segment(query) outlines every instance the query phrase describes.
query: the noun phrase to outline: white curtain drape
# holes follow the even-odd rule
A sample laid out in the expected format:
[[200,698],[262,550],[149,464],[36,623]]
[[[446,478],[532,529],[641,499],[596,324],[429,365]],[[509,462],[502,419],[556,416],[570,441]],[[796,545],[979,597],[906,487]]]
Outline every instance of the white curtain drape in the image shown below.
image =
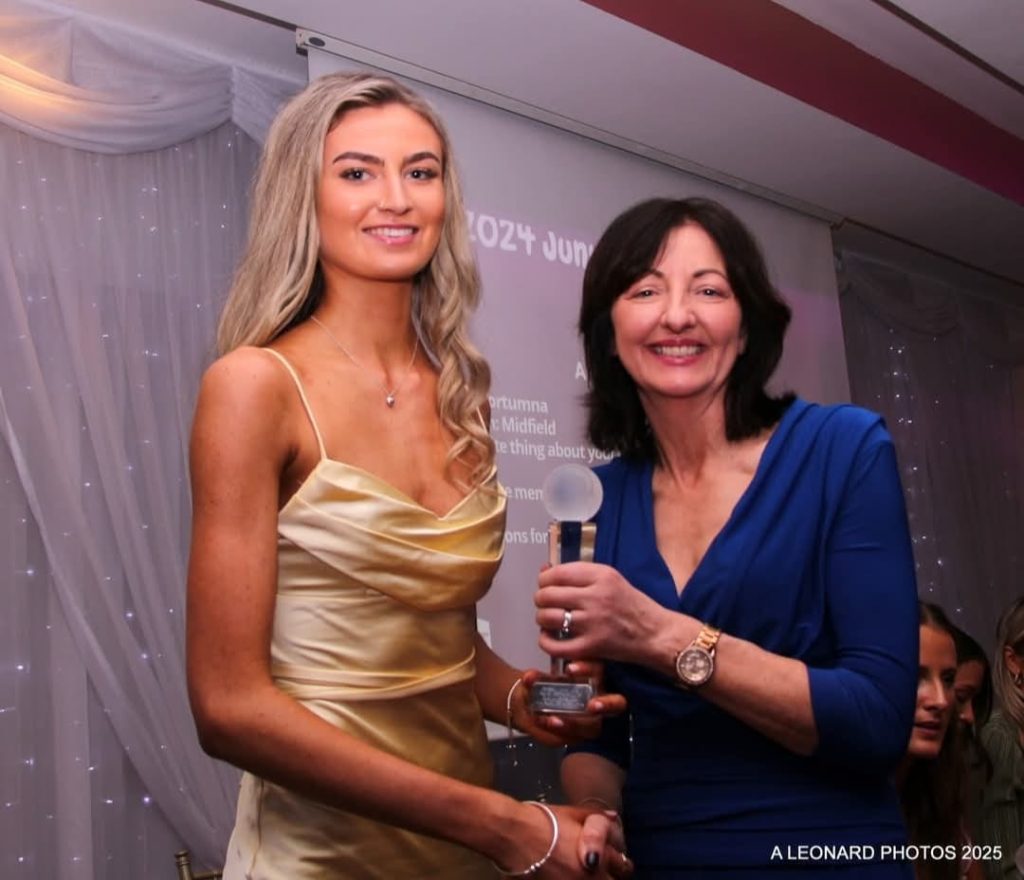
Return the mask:
[[250,185],[259,147],[246,131],[261,135],[283,97],[302,86],[193,57],[41,7],[8,3],[0,17],[0,418],[0,528],[7,613],[0,615],[0,875],[20,879],[168,877],[176,848],[188,845],[200,865],[220,860],[232,815],[238,774],[201,754],[191,721],[184,681],[184,585],[188,538],[187,436],[199,375],[213,357],[213,327],[244,238]]
[[186,54],[93,19],[71,15],[65,8],[40,0],[5,0],[0,20],[0,122],[53,143],[101,153],[119,153],[161,149],[191,139],[230,120],[261,143],[279,104],[296,90],[296,82]]
[[838,251],[841,300],[852,399],[883,414],[899,451],[922,598],[941,604],[956,622],[992,651],[995,623],[1002,608],[1024,591],[1024,456],[1024,291],[946,262],[854,234]]

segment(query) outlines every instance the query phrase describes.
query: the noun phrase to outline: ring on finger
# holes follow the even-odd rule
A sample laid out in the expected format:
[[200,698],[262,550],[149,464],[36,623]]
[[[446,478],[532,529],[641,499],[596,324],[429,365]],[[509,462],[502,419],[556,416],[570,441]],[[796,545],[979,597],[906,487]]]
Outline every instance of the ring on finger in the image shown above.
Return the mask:
[[559,633],[562,638],[570,638],[572,633],[571,631],[572,625],[572,611],[566,608],[563,612],[563,617]]

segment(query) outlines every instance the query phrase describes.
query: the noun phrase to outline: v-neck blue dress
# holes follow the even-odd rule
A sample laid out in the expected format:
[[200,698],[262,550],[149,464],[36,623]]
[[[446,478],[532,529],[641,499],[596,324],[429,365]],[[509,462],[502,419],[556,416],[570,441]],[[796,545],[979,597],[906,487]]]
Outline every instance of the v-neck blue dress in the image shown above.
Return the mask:
[[906,839],[898,799],[889,775],[905,752],[914,713],[918,659],[918,629],[914,567],[904,501],[891,439],[877,415],[852,406],[822,406],[796,400],[786,411],[765,448],[755,476],[680,594],[657,547],[653,517],[652,464],[616,460],[597,469],[605,494],[597,519],[596,561],[616,567],[633,585],[664,605],[807,665],[820,746],[812,757],[797,756],[695,694],[681,690],[660,674],[630,664],[608,663],[605,687],[628,696],[630,714],[606,723],[600,738],[575,750],[599,753],[627,770],[623,807],[628,847],[639,878],[792,876],[811,877],[837,869],[842,877],[913,877],[909,864],[893,858]]

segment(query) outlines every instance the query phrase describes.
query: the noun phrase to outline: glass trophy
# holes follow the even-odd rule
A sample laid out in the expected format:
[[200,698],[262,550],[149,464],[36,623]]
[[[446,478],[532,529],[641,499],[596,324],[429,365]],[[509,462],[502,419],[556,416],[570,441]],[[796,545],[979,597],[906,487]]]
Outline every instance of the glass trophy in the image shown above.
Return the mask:
[[[597,513],[602,501],[602,487],[599,479],[590,469],[578,464],[566,464],[555,468],[545,480],[542,489],[543,502],[551,520],[548,531],[549,562],[553,565],[574,561],[593,561],[596,525],[588,521]],[[550,674],[537,679],[530,689],[530,707],[533,712],[544,714],[585,714],[587,702],[596,694],[596,686],[591,680],[570,677],[566,671],[567,659],[552,657]],[[561,640],[571,638],[571,614],[566,612],[565,624],[553,635]]]

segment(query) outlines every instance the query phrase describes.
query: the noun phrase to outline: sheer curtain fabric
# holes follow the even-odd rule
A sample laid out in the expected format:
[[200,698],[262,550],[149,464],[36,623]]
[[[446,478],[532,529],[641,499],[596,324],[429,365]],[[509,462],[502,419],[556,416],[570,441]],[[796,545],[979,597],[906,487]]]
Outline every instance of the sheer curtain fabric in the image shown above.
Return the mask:
[[184,677],[184,588],[190,508],[186,439],[200,374],[213,357],[213,328],[244,239],[249,189],[260,147],[250,134],[261,135],[283,97],[302,87],[165,48],[46,7],[8,2],[0,18],[0,332],[0,522],[7,612],[0,616],[0,876],[14,880],[161,877],[173,870],[172,853],[186,844],[199,866],[219,861],[233,817],[238,774],[201,754],[188,708]]
[[938,603],[991,653],[995,624],[1001,609],[1024,590],[1024,458],[1020,453],[1024,446],[1024,290],[938,259],[860,236],[838,249],[841,302],[852,396],[856,402],[882,413],[893,435],[901,462],[922,598]]

